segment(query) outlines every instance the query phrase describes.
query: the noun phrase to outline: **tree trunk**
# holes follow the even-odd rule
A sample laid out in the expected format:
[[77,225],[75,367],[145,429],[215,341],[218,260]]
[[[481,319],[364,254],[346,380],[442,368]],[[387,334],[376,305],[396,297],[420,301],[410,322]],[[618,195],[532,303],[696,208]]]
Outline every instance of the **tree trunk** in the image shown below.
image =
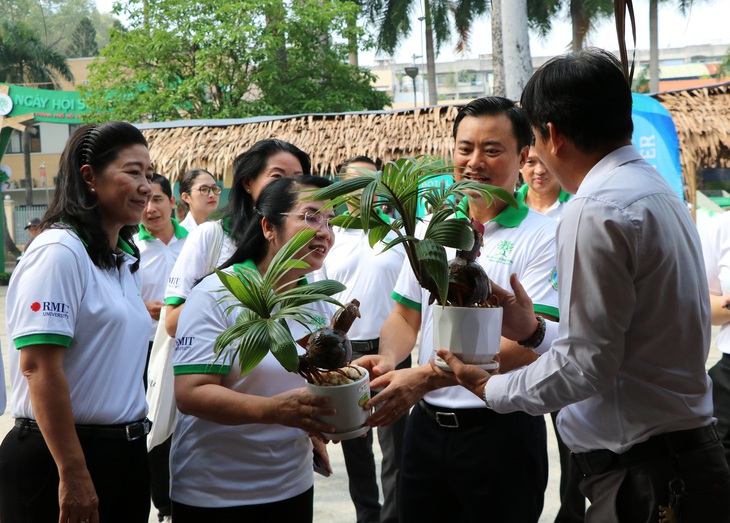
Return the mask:
[[570,13],[572,29],[572,37],[571,48],[572,52],[578,52],[583,48],[585,37],[589,29],[588,19],[586,15],[583,0],[571,0],[570,7]]
[[355,35],[357,16],[347,17],[347,26],[351,33],[348,37],[349,60],[349,64],[356,67],[359,65],[358,52],[358,43],[357,38]]
[[491,5],[492,44],[493,89],[493,95],[498,96],[505,96],[504,61],[501,13],[501,0],[492,0]]
[[650,80],[649,93],[657,93],[659,90],[659,70],[658,47],[658,0],[650,0],[650,19],[649,23],[650,27],[650,55],[649,76]]
[[431,15],[429,1],[427,0],[424,2],[425,18],[425,28],[426,50],[429,99],[429,105],[433,106],[438,104],[438,97],[436,85],[435,51],[434,44],[434,39]]
[[[11,254],[15,257],[19,257],[21,253],[19,249],[13,240],[10,234],[8,227],[8,222],[7,217],[5,211],[5,206],[3,205],[2,214],[3,212],[3,235],[5,251]],[[5,272],[5,267],[0,268],[0,272]]]
[[22,144],[24,163],[25,181],[26,205],[31,206],[33,205],[33,183],[31,169],[31,135],[32,127],[26,125],[22,135]]
[[529,43],[527,8],[527,0],[511,0],[501,4],[502,33],[503,43],[503,70],[505,81],[505,96],[512,100],[519,100],[523,89],[532,74],[532,67]]

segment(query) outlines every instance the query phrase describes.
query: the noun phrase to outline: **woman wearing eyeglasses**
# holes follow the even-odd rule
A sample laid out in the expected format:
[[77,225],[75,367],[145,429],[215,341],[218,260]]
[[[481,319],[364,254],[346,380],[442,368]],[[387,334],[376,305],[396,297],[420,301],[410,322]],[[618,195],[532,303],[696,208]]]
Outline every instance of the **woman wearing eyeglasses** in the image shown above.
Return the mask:
[[[287,372],[270,352],[253,370],[242,376],[237,362],[218,357],[213,350],[217,337],[227,328],[235,324],[242,308],[227,309],[235,304],[222,288],[221,280],[214,274],[206,277],[192,291],[180,318],[176,351],[173,357],[176,402],[180,413],[174,433],[171,457],[173,520],[177,523],[209,521],[286,521],[290,523],[312,522],[313,486],[312,445],[308,433],[323,440],[321,434],[331,428],[317,418],[332,413],[324,402],[306,392],[304,379],[296,374]],[[320,268],[334,241],[330,223],[331,211],[323,209],[325,203],[303,199],[302,191],[328,186],[330,182],[322,177],[304,176],[299,178],[278,180],[262,190],[253,218],[242,231],[240,247],[223,266],[223,271],[239,265],[255,268],[263,275],[276,253],[299,231],[309,227],[317,233],[296,257],[306,260],[310,267],[292,269],[278,282],[283,286],[294,286],[305,274]],[[319,326],[314,324],[307,328],[295,322],[286,322],[295,340],[301,340]],[[322,319],[318,323],[328,323],[331,309],[325,302],[313,303],[314,313]]]
[[183,174],[180,180],[180,191],[182,200],[188,205],[189,211],[185,218],[180,224],[183,227],[189,232],[193,231],[201,224],[207,222],[211,214],[217,210],[221,191],[221,187],[217,185],[215,179],[211,173],[204,169],[193,169]]
[[[220,221],[203,223],[189,236],[170,275],[166,292],[166,328],[169,335],[174,337],[177,329],[178,317],[194,283],[204,277],[230,257],[242,240],[246,227],[254,215],[254,206],[263,188],[276,179],[287,178],[309,174],[311,167],[309,155],[290,143],[275,139],[267,139],[258,142],[235,159],[233,165],[233,182],[228,201]],[[195,193],[195,186],[204,182],[196,181],[191,190]],[[212,176],[205,184],[211,183]]]

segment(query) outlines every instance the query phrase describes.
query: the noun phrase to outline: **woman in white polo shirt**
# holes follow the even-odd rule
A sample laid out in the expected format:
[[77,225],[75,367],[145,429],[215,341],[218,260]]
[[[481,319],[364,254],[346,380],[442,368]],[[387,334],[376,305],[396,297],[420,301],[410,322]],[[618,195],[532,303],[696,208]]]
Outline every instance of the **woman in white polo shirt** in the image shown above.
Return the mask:
[[149,484],[145,438],[149,425],[142,379],[151,319],[140,296],[139,251],[131,240],[151,192],[152,168],[145,138],[135,127],[122,121],[82,126],[70,137],[60,160],[56,193],[40,227],[43,232],[34,241],[15,270],[6,298],[12,386],[11,415],[17,421],[0,446],[0,519],[4,522],[147,522],[149,515]]
[[198,226],[208,221],[212,213],[216,211],[218,207],[220,194],[222,191],[221,187],[217,185],[214,176],[208,171],[204,169],[193,169],[184,173],[181,178],[179,183],[179,187],[181,198],[188,206],[188,212],[184,220],[179,224],[189,232],[193,232]]
[[240,243],[247,225],[254,217],[254,206],[263,188],[273,180],[309,174],[311,167],[309,155],[290,143],[275,139],[267,139],[258,142],[235,159],[233,165],[234,176],[228,202],[220,221],[203,223],[189,236],[170,274],[165,294],[166,314],[166,328],[169,335],[175,337],[180,312],[194,283],[209,273],[230,257]]
[[[305,393],[303,377],[285,370],[270,351],[253,371],[242,376],[237,362],[218,358],[213,349],[216,339],[226,328],[235,324],[241,309],[226,310],[237,303],[227,296],[216,274],[204,278],[191,292],[181,316],[173,359],[176,401],[180,414],[174,433],[171,457],[173,520],[177,523],[212,521],[265,521],[312,522],[313,480],[312,443],[307,433],[318,436],[332,428],[316,418],[333,411],[323,406],[321,399]],[[300,198],[299,191],[329,185],[329,181],[321,177],[306,176],[299,178],[277,180],[263,190],[256,206],[256,218],[249,223],[242,237],[241,245],[223,267],[242,265],[255,268],[264,273],[275,254],[297,232],[309,226],[318,232],[300,254],[311,267],[304,269],[291,269],[279,283],[293,285],[308,272],[319,269],[335,239],[329,223],[330,210],[322,210],[324,204]],[[295,340],[300,340],[322,324],[327,324],[330,308],[324,303],[314,304],[320,321],[306,328],[294,322],[287,322]]]

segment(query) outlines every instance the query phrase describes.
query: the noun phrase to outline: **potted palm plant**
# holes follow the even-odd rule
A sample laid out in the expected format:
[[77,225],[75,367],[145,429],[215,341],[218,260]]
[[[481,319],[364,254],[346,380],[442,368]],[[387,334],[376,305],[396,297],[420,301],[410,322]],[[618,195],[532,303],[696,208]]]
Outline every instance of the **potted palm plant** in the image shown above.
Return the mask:
[[[422,287],[431,293],[431,300],[441,306],[434,308],[434,347],[447,347],[471,363],[488,364],[499,349],[501,326],[501,311],[491,294],[491,283],[476,259],[481,243],[483,228],[481,224],[471,222],[459,207],[459,201],[470,193],[489,200],[498,198],[513,206],[517,204],[512,194],[500,188],[469,181],[460,181],[447,186],[431,183],[440,177],[453,174],[453,166],[445,160],[430,156],[406,157],[387,163],[380,172],[362,171],[362,176],[340,181],[314,192],[313,199],[331,201],[331,207],[349,201],[359,208],[359,213],[336,217],[334,223],[343,227],[362,229],[367,232],[371,246],[384,240],[390,232],[396,237],[385,245],[386,250],[402,243],[413,273]],[[388,205],[396,211],[396,219],[387,222],[376,210],[380,205]],[[418,217],[418,210],[421,200],[434,210],[428,218]],[[446,248],[456,249],[456,257],[450,262],[447,258]]]
[[[237,361],[242,375],[254,369],[270,351],[286,370],[300,374],[305,378],[310,393],[329,396],[337,414],[324,420],[338,427],[336,433],[324,435],[339,440],[356,437],[370,429],[364,424],[368,413],[361,408],[371,398],[367,372],[362,368],[348,366],[353,352],[345,332],[359,314],[356,303],[343,306],[331,296],[344,290],[344,284],[331,280],[324,280],[283,290],[280,282],[288,270],[310,267],[305,260],[295,258],[296,253],[312,239],[316,231],[307,229],[297,233],[278,251],[263,276],[253,267],[237,266],[231,271],[215,270],[224,286],[238,302],[228,307],[226,314],[237,314],[236,323],[221,333],[216,340],[214,349],[218,357],[228,361]],[[304,356],[300,354],[286,321],[296,321],[311,331],[310,325],[320,323],[321,327],[310,335]],[[342,307],[330,326],[321,325],[320,318],[309,305],[320,300]],[[226,296],[221,299],[226,302],[230,297]]]

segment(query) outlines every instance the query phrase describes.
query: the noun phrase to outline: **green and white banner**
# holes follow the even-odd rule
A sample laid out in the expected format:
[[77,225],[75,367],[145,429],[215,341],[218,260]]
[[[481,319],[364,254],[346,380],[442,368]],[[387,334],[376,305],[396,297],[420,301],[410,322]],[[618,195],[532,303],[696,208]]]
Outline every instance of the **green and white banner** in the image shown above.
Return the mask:
[[7,85],[9,89],[8,95],[0,95],[0,116],[10,117],[33,114],[36,122],[65,123],[65,124],[82,123],[82,117],[90,111],[79,98],[78,91],[57,91],[31,88],[0,83],[0,85]]

